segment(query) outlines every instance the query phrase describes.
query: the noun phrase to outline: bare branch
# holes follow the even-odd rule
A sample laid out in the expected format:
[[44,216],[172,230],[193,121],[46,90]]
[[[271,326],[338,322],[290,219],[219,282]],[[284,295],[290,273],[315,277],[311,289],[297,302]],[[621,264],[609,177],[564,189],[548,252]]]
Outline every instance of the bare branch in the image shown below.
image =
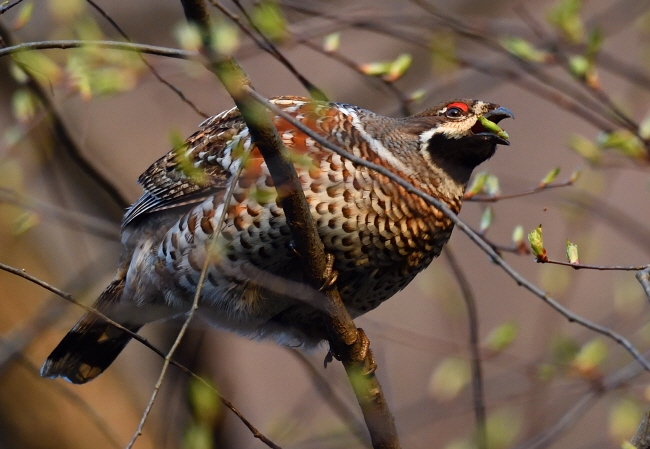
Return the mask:
[[479,332],[478,328],[479,324],[478,315],[474,294],[462,268],[457,261],[449,244],[444,249],[443,253],[446,258],[448,263],[460,289],[467,308],[469,331],[469,343],[471,356],[472,380],[474,409],[476,422],[477,445],[478,449],[486,449],[488,440],[486,421],[486,415],[481,358],[479,344]]
[[188,51],[179,49],[126,42],[99,40],[101,41],[87,40],[48,40],[50,41],[32,42],[8,46],[0,49],[0,57],[23,52],[30,51],[48,49],[64,49],[79,48],[87,46],[137,52],[178,59],[189,60],[197,58],[199,56],[198,52]]

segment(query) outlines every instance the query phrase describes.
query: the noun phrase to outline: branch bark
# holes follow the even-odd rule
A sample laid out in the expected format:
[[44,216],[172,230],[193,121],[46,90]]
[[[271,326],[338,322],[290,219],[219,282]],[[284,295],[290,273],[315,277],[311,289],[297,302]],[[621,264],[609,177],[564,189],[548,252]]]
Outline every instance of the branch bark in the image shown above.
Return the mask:
[[[199,27],[202,35],[203,44],[202,53],[206,59],[205,65],[217,76],[233,99],[247,124],[253,140],[263,156],[274,182],[289,226],[296,249],[304,260],[306,278],[311,286],[318,289],[327,283],[327,257],[288,151],[282,142],[264,106],[253,99],[255,92],[250,80],[234,58],[217,54],[213,49],[210,32],[211,27],[209,14],[203,0],[181,0],[187,21]],[[325,306],[330,347],[343,363],[361,408],[375,449],[396,449],[400,447],[393,417],[389,410],[380,385],[374,373],[376,366],[365,335],[358,331],[334,286],[326,291],[327,300]]]

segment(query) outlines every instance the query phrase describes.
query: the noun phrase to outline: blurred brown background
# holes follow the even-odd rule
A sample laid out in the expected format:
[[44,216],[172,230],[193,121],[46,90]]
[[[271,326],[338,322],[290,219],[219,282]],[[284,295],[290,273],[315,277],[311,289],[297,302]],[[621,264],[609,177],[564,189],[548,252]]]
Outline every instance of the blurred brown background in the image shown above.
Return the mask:
[[[405,52],[413,56],[411,69],[393,85],[408,95],[424,88],[422,103],[410,105],[415,112],[454,97],[483,99],[508,107],[517,118],[503,123],[513,142],[480,168],[498,176],[504,195],[532,189],[553,167],[561,167],[560,181],[580,166],[583,173],[577,184],[492,204],[494,219],[487,235],[492,242],[510,246],[512,230],[521,224],[527,233],[542,222],[548,257],[563,261],[566,238],[579,245],[581,262],[598,265],[641,265],[649,262],[648,161],[607,151],[600,166],[594,166],[567,146],[571,135],[580,134],[593,141],[601,130],[564,106],[577,104],[593,111],[591,103],[565,99],[574,91],[594,99],[558,62],[533,64],[543,75],[561,83],[551,88],[511,57],[457,31],[464,25],[492,40],[514,35],[543,44],[528,16],[546,33],[547,44],[560,39],[546,18],[558,1],[430,1],[425,4],[458,22],[447,21],[412,1],[381,1],[279,1],[288,25],[286,40],[277,46],[301,73],[336,101],[355,104],[386,115],[400,115],[400,103],[387,87],[299,43],[302,38],[320,47],[325,35],[341,31],[338,53],[358,64],[390,60]],[[623,348],[601,337],[607,355],[589,374],[576,369],[575,354],[598,335],[567,320],[515,283],[457,229],[450,242],[476,296],[483,350],[486,399],[493,447],[612,448],[631,438],[648,404],[648,373],[642,373],[609,392],[598,389],[633,360]],[[90,304],[113,276],[120,250],[118,238],[121,210],[51,137],[42,109],[21,122],[16,92],[26,87],[12,73],[10,57],[0,58],[0,262],[22,269]],[[79,387],[40,378],[37,371],[46,356],[83,311],[17,276],[0,271],[0,448],[124,447],[135,430],[163,362],[141,344],[131,343],[112,368],[95,382]],[[471,388],[460,373],[440,374],[451,358],[468,359],[468,320],[459,288],[443,256],[401,293],[356,323],[368,333],[379,367],[378,375],[391,406],[404,448],[468,448],[474,422]],[[197,319],[177,354],[179,359],[215,384],[261,432],[285,448],[368,447],[355,437],[314,384],[313,376],[290,350],[268,342],[253,342],[209,328]],[[136,177],[170,148],[171,129],[187,137],[203,119],[137,62],[130,66],[133,86],[126,80],[120,92],[84,97],[70,80],[67,49],[43,52],[60,66],[61,80],[40,80],[85,158],[131,202],[141,193]],[[647,301],[632,272],[590,271],[534,263],[531,255],[504,254],[515,269],[578,314],[624,335],[643,353],[650,348]],[[648,115],[649,1],[593,1],[585,3],[580,15],[589,31],[600,27],[604,36],[602,65],[597,68],[602,90],[638,124]],[[136,447],[194,447],[189,436],[197,406],[190,400],[186,376],[172,368]],[[99,2],[134,42],[178,48],[174,30],[184,22],[179,1]],[[94,20],[108,40],[119,40],[116,32],[83,0],[35,2],[31,20],[11,34],[21,42],[74,38]],[[203,111],[213,115],[233,105],[216,79],[197,63],[147,56],[149,61]],[[305,89],[282,65],[242,36],[236,55],[260,93],[304,95]],[[228,410],[221,410],[210,426],[215,448],[264,448]],[[325,348],[304,356],[362,422],[342,367],[337,362],[322,370]],[[518,331],[512,344],[499,353],[488,351],[489,332],[511,321]],[[159,348],[168,348],[182,323],[150,325],[142,333]],[[442,71],[440,56],[430,49],[448,38],[461,63]],[[477,229],[486,204],[466,202],[460,218]],[[15,26],[22,4],[1,16],[0,21],[8,30]],[[451,386],[432,388],[436,372],[439,383],[461,378],[458,393]],[[562,46],[569,55],[584,53],[584,45]],[[530,442],[541,435],[552,437],[538,446]],[[487,75],[499,70],[517,74],[513,77]],[[566,428],[552,429],[569,418]],[[585,408],[568,413],[584,401]]]

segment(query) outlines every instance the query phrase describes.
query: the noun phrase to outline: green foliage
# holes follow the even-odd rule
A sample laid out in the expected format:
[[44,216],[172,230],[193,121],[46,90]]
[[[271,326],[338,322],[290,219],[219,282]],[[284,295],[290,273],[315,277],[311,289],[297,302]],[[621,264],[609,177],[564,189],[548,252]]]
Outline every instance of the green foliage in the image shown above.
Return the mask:
[[599,369],[601,365],[605,360],[607,356],[607,346],[601,338],[596,338],[584,345],[576,355],[571,366],[584,376],[589,377],[593,376],[595,372]]
[[488,349],[494,353],[499,353],[510,347],[518,335],[519,327],[515,321],[509,321],[493,329],[487,336],[484,344]]
[[280,7],[275,1],[267,0],[263,0],[254,6],[252,16],[251,14],[252,20],[256,27],[266,36],[272,40],[279,42],[289,37],[286,21]]
[[442,29],[431,34],[430,51],[433,73],[437,75],[442,75],[458,70],[457,46],[455,34],[449,30]]
[[20,88],[13,93],[12,100],[12,111],[15,118],[22,123],[28,123],[33,119],[39,107],[40,103],[38,99],[33,95],[29,89],[25,88]]
[[531,247],[531,251],[534,256],[538,262],[544,262],[548,260],[545,249],[543,244],[542,227],[541,223],[539,226],[528,234],[528,239]]
[[24,2],[18,14],[12,24],[12,28],[16,31],[26,25],[30,20],[32,16],[34,6],[33,2],[29,1],[30,2]]
[[191,378],[188,385],[188,399],[192,417],[184,433],[183,444],[183,449],[210,449],[214,448],[213,433],[213,427],[215,423],[222,411],[221,401],[216,393],[213,385],[207,381],[208,385],[194,378]]
[[566,246],[566,254],[568,262],[572,264],[579,264],[578,251],[578,247],[576,244],[572,243],[568,240],[567,239]]
[[547,173],[540,183],[538,188],[543,188],[555,181],[561,170],[561,168],[560,167],[556,167]]
[[503,130],[499,127],[497,123],[491,121],[483,116],[478,116],[478,120],[485,129],[490,132],[504,139],[509,139],[509,135]]
[[482,192],[484,188],[486,182],[489,176],[488,172],[483,171],[476,174],[473,178],[473,180],[468,189],[466,190],[465,195],[466,198],[470,198]]
[[334,53],[339,50],[340,44],[340,32],[336,32],[326,36],[323,40],[323,50],[328,53]]
[[600,163],[602,159],[602,149],[600,148],[584,136],[574,134],[569,137],[569,147],[589,162],[596,165]]
[[525,232],[523,226],[519,225],[517,225],[514,229],[512,235],[512,241],[515,247],[520,247],[524,242],[524,234]]
[[493,214],[491,206],[487,206],[484,211],[481,218],[479,226],[479,233],[484,233],[488,230],[492,223],[493,218]]
[[448,401],[453,399],[468,385],[471,378],[471,373],[469,361],[465,359],[454,357],[450,357],[443,360],[433,372],[429,382],[429,393],[435,398],[441,401]]
[[530,42],[523,38],[522,37],[511,37],[505,37],[500,40],[501,45],[509,52],[520,59],[527,61],[540,63],[548,60],[550,56],[546,52],[536,49]]
[[615,401],[609,411],[609,433],[614,440],[619,441],[633,437],[643,417],[643,410],[637,402],[628,398],[623,398]]
[[563,37],[572,43],[583,43],[585,36],[585,29],[584,24],[580,15],[582,7],[582,0],[559,0],[548,14],[548,19],[550,23],[556,27]]
[[390,65],[387,72],[384,77],[385,80],[392,82],[396,81],[402,77],[407,71],[410,67],[412,63],[412,56],[407,53],[403,53],[398,56]]

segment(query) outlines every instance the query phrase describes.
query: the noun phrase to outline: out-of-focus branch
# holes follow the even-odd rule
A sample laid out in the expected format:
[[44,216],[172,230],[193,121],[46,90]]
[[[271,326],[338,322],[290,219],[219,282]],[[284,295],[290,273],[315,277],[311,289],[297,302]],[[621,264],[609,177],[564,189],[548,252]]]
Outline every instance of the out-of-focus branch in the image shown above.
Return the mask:
[[[0,270],[16,275],[43,288],[95,315],[125,333],[129,334],[132,338],[151,350],[163,359],[167,356],[165,353],[151,344],[147,339],[116,322],[99,311],[76,300],[71,294],[61,290],[38,278],[24,271],[0,262]],[[175,366],[188,375],[192,377],[201,383],[213,392],[225,406],[235,414],[238,418],[251,432],[255,437],[259,439],[271,448],[279,448],[251,424],[235,406],[229,400],[224,397],[211,385],[202,378],[183,365],[172,359],[168,362]]]
[[[157,80],[175,93],[178,97],[198,114],[204,118],[208,118],[210,114],[207,114],[201,110],[189,99],[185,95],[180,89],[170,82],[165,79],[151,63],[149,63],[142,53],[137,53],[141,60],[147,67]],[[86,0],[120,35],[129,42],[133,42],[129,37],[108,13],[101,8],[97,3],[92,0]]]
[[487,440],[486,413],[483,382],[482,367],[479,344],[479,332],[478,328],[479,324],[478,315],[475,298],[471,287],[462,268],[456,259],[451,248],[448,244],[443,252],[460,289],[467,308],[470,341],[469,342],[471,357],[472,380],[474,408],[477,431],[477,445],[478,449],[483,449],[487,448]]
[[[252,138],[265,160],[278,191],[278,195],[288,223],[296,249],[301,254],[306,267],[305,274],[309,284],[318,289],[329,282],[327,257],[288,151],[284,146],[264,106],[253,99],[258,96],[244,71],[233,58],[217,54],[211,45],[210,18],[204,2],[200,0],[181,0],[188,21],[197,25],[202,32],[203,46],[202,51],[207,60],[206,65],[220,80],[233,99],[246,122]],[[364,334],[358,332],[334,285],[326,290],[327,325],[331,349],[341,360],[347,372],[365,418],[374,448],[378,449],[399,448],[399,443],[393,417],[389,410],[380,385],[373,373],[376,367]]]

